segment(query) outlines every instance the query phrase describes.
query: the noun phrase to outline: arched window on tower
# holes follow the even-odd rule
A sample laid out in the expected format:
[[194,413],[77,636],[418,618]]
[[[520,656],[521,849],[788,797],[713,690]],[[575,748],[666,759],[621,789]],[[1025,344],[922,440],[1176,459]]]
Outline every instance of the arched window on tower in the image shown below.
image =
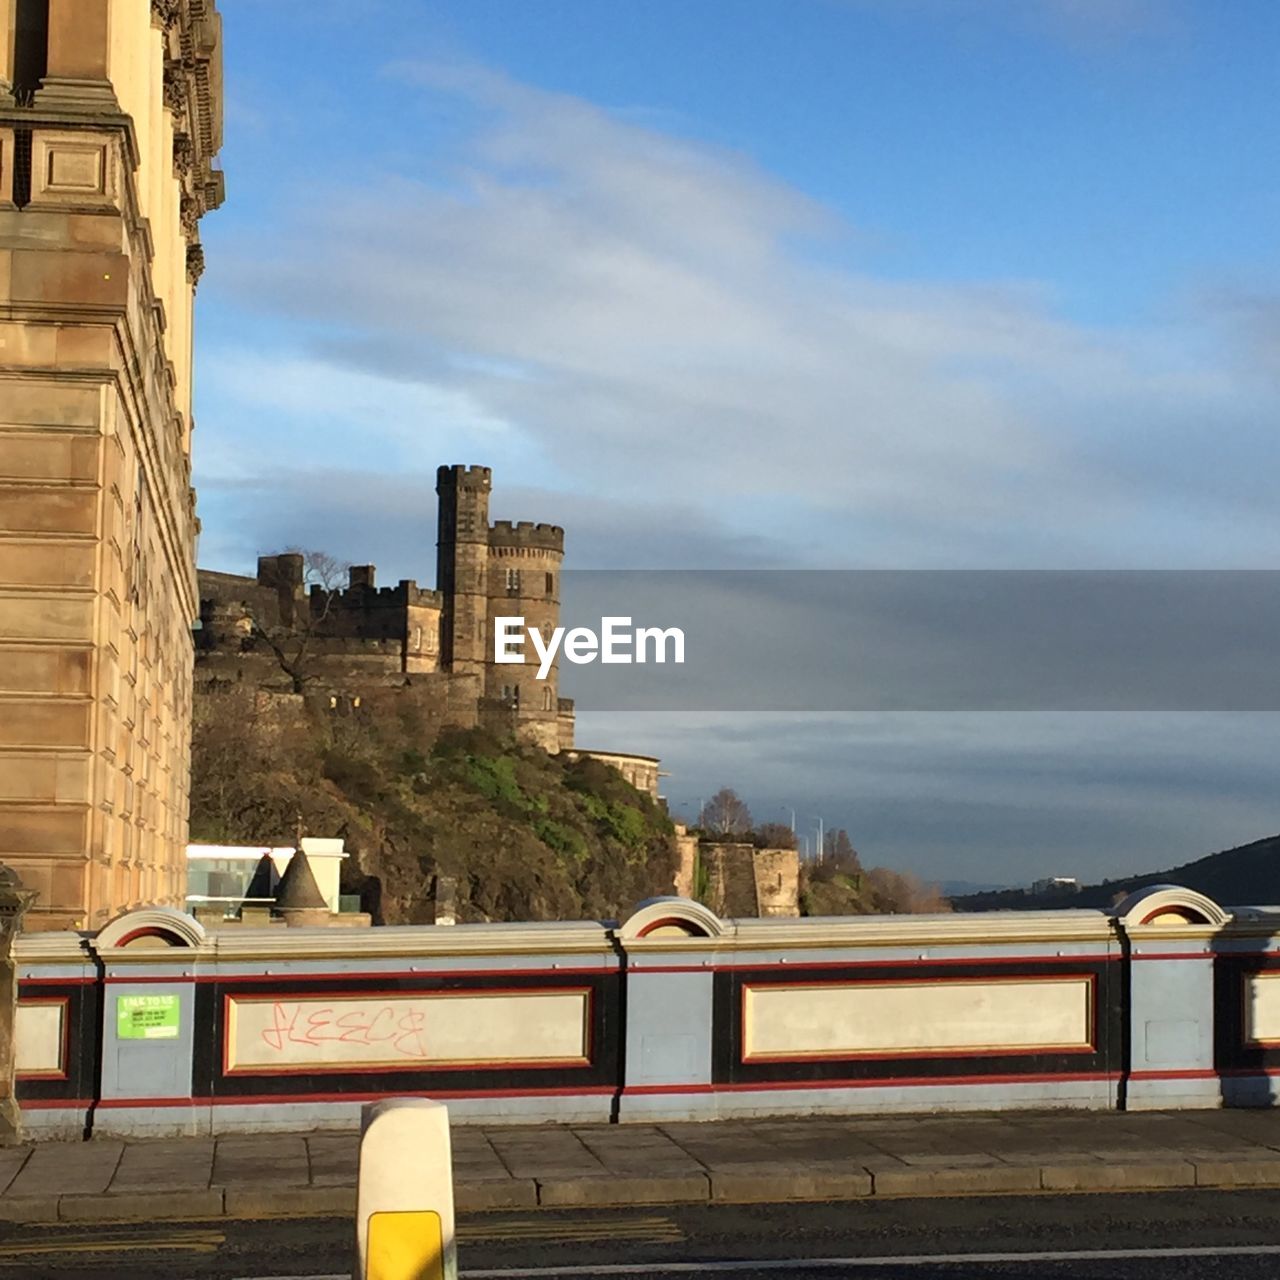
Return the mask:
[[542,700],[543,710],[548,711],[553,710],[553,697],[551,688],[547,685],[543,690]]

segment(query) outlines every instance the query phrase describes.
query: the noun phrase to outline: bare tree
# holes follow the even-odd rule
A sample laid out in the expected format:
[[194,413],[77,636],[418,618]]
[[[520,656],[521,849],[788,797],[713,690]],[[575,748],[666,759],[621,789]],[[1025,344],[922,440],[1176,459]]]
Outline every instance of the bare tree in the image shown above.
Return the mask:
[[855,873],[861,870],[860,859],[846,830],[842,828],[826,831],[824,839],[824,857],[846,873]]
[[703,805],[699,818],[699,826],[708,833],[723,836],[748,834],[752,829],[752,820],[748,807],[731,788],[722,788],[708,801]]
[[887,868],[877,867],[866,872],[866,890],[870,908],[873,912],[891,914],[915,914],[948,913],[952,910],[950,903],[942,894],[937,885],[923,882],[920,878],[909,872],[895,872]]
[[753,834],[753,838],[758,847],[776,849],[797,849],[797,840],[794,832],[786,823],[766,822],[756,828]]
[[[275,582],[276,597],[273,601],[258,600],[246,602],[252,636],[267,646],[290,681],[294,694],[304,693],[308,683],[316,677],[315,640],[323,631],[349,566],[327,552],[313,549],[288,548],[284,554],[301,559],[301,576],[290,581],[282,577]],[[321,588],[313,596],[310,591],[312,586]]]

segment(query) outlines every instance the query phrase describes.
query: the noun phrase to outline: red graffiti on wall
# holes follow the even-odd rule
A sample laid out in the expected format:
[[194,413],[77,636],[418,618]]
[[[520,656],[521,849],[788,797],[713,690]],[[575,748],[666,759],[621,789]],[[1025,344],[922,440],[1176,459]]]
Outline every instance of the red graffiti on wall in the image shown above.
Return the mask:
[[427,1052],[422,1033],[424,1020],[422,1010],[398,1009],[394,1003],[367,1006],[338,1013],[330,1006],[312,1007],[275,1001],[272,1011],[272,1023],[261,1032],[263,1040],[272,1050],[281,1051],[291,1044],[318,1048],[328,1043],[340,1042],[370,1047],[382,1047],[407,1058],[427,1058]]

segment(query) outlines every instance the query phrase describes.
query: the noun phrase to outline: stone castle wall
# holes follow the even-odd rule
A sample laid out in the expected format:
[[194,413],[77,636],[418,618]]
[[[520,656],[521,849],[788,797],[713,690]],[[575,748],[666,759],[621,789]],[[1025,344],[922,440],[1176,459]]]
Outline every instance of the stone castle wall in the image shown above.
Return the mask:
[[[573,703],[558,696],[558,663],[545,681],[537,679],[535,666],[494,662],[496,618],[519,615],[548,638],[559,623],[559,589],[565,531],[557,525],[487,521],[492,475],[490,468],[453,466],[439,468],[437,590],[422,589],[412,579],[379,589],[373,565],[351,566],[347,587],[307,582],[307,561],[300,552],[260,557],[256,577],[200,571],[200,625],[196,649],[196,679],[202,686],[247,681],[268,689],[310,689],[347,699],[378,687],[416,688],[423,676],[455,680],[447,720],[512,730],[519,738],[553,753],[573,746]],[[468,697],[472,702],[465,715],[460,708]]]
[[[703,841],[696,848],[705,887],[704,902],[717,914],[741,918],[754,917],[799,917],[799,856],[796,850],[757,848],[747,842]],[[683,873],[681,880],[691,879],[690,873]],[[679,850],[685,855],[687,844]],[[686,842],[693,837],[683,836]]]
[[756,849],[753,863],[758,917],[795,917],[799,915],[800,868],[798,851],[785,849]]

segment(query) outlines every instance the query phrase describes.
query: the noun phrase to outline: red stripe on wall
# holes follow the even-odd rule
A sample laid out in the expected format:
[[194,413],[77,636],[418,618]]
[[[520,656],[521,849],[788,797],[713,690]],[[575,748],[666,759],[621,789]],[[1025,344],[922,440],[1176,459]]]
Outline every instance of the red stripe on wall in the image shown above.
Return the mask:
[[[98,1105],[102,1108],[154,1108],[286,1104],[343,1103],[361,1103],[394,1096],[421,1096],[435,1098],[474,1099],[497,1098],[599,1096],[612,1095],[615,1091],[612,1086],[595,1086],[585,1088],[565,1087],[538,1089],[451,1090],[429,1089],[418,1095],[395,1091],[387,1092],[282,1094],[178,1098],[102,1099]],[[60,1101],[56,1103],[30,1104],[67,1106],[77,1104]]]
[[1077,1082],[1099,1082],[1119,1079],[1121,1073],[1094,1073],[1016,1074],[973,1076],[897,1077],[882,1079],[787,1081],[694,1085],[687,1084],[630,1086],[623,1090],[624,1095],[676,1094],[704,1094],[724,1092],[753,1092],[839,1089],[848,1088],[880,1088],[998,1084]]
[[1136,1081],[1182,1080],[1203,1079],[1218,1079],[1222,1073],[1212,1069],[1197,1069],[1195,1070],[1168,1070],[1136,1071],[1130,1072],[1128,1079]]

